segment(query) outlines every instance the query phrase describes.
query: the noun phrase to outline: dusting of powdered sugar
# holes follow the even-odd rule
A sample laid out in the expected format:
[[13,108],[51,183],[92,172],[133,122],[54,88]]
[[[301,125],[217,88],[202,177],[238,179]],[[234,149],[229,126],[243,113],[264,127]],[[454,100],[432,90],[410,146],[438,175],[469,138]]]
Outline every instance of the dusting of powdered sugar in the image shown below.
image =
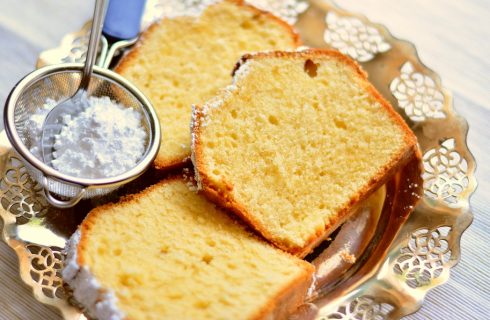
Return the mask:
[[[242,80],[246,78],[249,73],[251,69],[252,61],[250,60],[246,60],[244,61],[240,61],[239,67],[235,71],[234,75],[232,79],[232,84],[227,86],[222,90],[221,94],[211,99],[203,105],[200,111],[200,121],[199,126],[206,127],[210,122],[209,116],[212,110],[215,109],[220,108],[228,98],[230,98],[238,89]],[[197,113],[193,108],[193,113],[192,117],[191,124],[196,124],[197,117]]]
[[316,286],[317,282],[316,275],[315,272],[312,276],[311,281],[310,287],[309,285],[306,295],[306,298],[310,298],[313,297],[313,296],[316,291]]
[[66,256],[65,261],[64,268],[62,272],[62,278],[70,287],[73,291],[73,297],[86,308],[86,311],[90,317],[102,320],[120,320],[126,317],[117,307],[117,299],[114,293],[106,288],[102,289],[97,280],[87,266],[80,266],[78,263],[78,246],[81,236],[80,230],[77,230],[68,241],[64,252]]
[[194,173],[197,186],[197,190],[202,190],[202,183],[200,177],[196,159],[195,151],[196,141],[196,135],[195,131],[198,124],[197,125],[198,119],[198,112],[199,112],[196,105],[192,105],[191,120],[190,124],[191,140],[191,162],[192,162],[194,169],[195,167]]
[[295,52],[305,52],[311,49],[310,47],[303,45],[295,49]]
[[235,72],[232,81],[232,86],[236,87],[237,83],[246,77],[250,71],[253,60],[247,59],[249,60],[241,61],[239,66]]
[[[142,114],[137,110],[115,103],[107,97],[88,97],[84,93],[74,107],[81,107],[81,113],[72,116],[68,114],[62,116],[61,120],[62,128],[59,134],[55,136],[52,166],[58,171],[72,176],[84,178],[104,178],[116,176],[134,168],[145,152],[147,140],[147,134],[142,124]],[[33,133],[32,146],[30,150],[33,155],[41,159],[41,140],[44,120],[47,114],[56,103],[48,99],[45,104],[36,111],[29,120]]]
[[198,187],[195,182],[195,180],[190,169],[188,168],[184,168],[183,171],[183,178],[186,185],[190,192],[197,193],[198,191]]

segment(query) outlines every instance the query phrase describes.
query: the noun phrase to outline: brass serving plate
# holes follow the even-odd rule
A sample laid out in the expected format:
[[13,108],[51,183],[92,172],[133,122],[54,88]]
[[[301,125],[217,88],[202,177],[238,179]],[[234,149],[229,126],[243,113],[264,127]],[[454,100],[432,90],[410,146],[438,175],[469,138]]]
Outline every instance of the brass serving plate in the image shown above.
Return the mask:
[[[380,223],[375,222],[376,230],[367,237],[373,245],[362,248],[356,262],[340,271],[337,281],[324,283],[316,288],[307,304],[303,306],[293,318],[327,319],[398,319],[419,309],[428,290],[442,284],[449,278],[450,270],[460,259],[460,237],[473,220],[468,199],[476,188],[475,161],[466,144],[468,126],[465,120],[453,111],[451,94],[443,88],[439,76],[421,62],[413,44],[394,38],[384,26],[370,22],[366,17],[346,11],[327,0],[249,0],[257,6],[271,11],[295,25],[305,44],[311,47],[335,48],[357,60],[368,73],[371,81],[403,117],[417,136],[423,156],[422,183],[418,186],[417,163],[410,163],[385,185],[386,194],[383,198]],[[66,240],[76,228],[90,208],[99,203],[87,200],[69,212],[49,207],[43,197],[41,188],[30,179],[26,169],[12,150],[4,133],[0,133],[0,215],[4,221],[2,233],[4,241],[16,251],[20,262],[20,275],[23,281],[32,288],[34,296],[41,302],[58,308],[65,319],[85,319],[84,315],[69,302],[69,297],[60,277],[63,261],[62,249]],[[89,22],[80,31],[66,36],[59,47],[42,53],[39,58],[38,65],[83,61]],[[144,20],[146,25],[163,15],[174,16],[193,9],[211,0],[148,0]],[[412,213],[408,215],[412,208],[405,206],[421,187],[422,198]],[[144,178],[129,188],[133,191],[151,182]]]

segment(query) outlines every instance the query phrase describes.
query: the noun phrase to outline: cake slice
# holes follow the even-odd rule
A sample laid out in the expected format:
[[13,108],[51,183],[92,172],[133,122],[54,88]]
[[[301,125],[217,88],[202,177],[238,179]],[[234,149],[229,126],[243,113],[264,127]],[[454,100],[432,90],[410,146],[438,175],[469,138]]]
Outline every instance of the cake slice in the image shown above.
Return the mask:
[[308,263],[279,250],[257,236],[195,191],[196,187],[182,178],[173,178],[159,183],[119,203],[106,205],[91,211],[70,241],[63,277],[74,291],[74,297],[87,308],[90,316],[100,320],[112,319],[285,319],[286,315],[301,304],[311,281],[313,267]]
[[183,16],[172,18],[165,18],[152,26],[143,34],[139,43],[117,66],[116,71],[135,84],[151,101],[157,112],[162,128],[161,147],[155,161],[155,167],[163,169],[179,166],[190,156],[190,141],[189,126],[192,104],[201,104],[216,94],[219,89],[227,85],[231,79],[230,73],[235,63],[244,53],[272,49],[294,49],[300,44],[298,36],[288,24],[270,14],[259,10],[238,0],[227,0],[208,6],[200,16]]
[[347,219],[352,207],[382,184],[417,152],[416,138],[401,118],[367,80],[366,75],[354,61],[335,51],[311,49],[305,51],[260,53],[244,56],[236,67],[233,85],[202,106],[196,106],[193,112],[192,132],[193,138],[193,158],[198,182],[207,196],[238,214],[262,235],[283,250],[302,257]]

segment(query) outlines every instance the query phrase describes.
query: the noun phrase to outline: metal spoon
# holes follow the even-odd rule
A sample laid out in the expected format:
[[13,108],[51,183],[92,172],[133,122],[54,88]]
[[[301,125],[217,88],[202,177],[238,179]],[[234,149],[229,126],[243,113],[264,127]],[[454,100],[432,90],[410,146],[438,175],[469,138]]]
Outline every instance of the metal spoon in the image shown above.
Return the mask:
[[77,114],[83,111],[87,107],[81,103],[86,92],[89,86],[93,68],[97,55],[97,50],[101,35],[104,20],[106,4],[107,0],[96,0],[94,13],[86,58],[81,80],[79,87],[73,96],[53,107],[47,115],[43,124],[42,137],[42,154],[43,160],[46,164],[50,164],[53,159],[53,148],[55,136],[60,133],[63,126],[59,120],[64,116]]

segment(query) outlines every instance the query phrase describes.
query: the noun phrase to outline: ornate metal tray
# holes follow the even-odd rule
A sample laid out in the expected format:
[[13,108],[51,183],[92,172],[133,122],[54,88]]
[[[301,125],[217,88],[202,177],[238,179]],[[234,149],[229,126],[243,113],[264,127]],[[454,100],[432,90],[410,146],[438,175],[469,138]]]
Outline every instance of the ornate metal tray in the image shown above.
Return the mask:
[[[444,89],[438,76],[421,62],[413,44],[394,38],[383,25],[371,23],[366,17],[343,10],[328,0],[249,0],[257,6],[269,10],[295,25],[305,44],[311,47],[332,47],[356,59],[369,74],[370,80],[404,118],[417,136],[423,156],[422,183],[418,184],[417,164],[411,163],[386,184],[381,208],[372,231],[362,234],[369,246],[358,250],[358,261],[335,275],[340,279],[316,290],[307,304],[303,306],[293,318],[337,319],[396,319],[417,311],[421,306],[427,291],[445,282],[449,277],[450,269],[458,262],[460,255],[459,241],[462,233],[473,221],[468,199],[477,186],[474,174],[475,162],[466,144],[468,126],[465,120],[453,111],[451,94]],[[26,169],[12,150],[4,133],[0,133],[0,215],[4,221],[2,233],[4,241],[16,251],[20,262],[20,275],[23,281],[32,288],[34,296],[41,302],[58,308],[66,319],[85,319],[82,313],[68,302],[68,295],[60,277],[63,264],[62,250],[66,240],[76,228],[90,208],[98,203],[85,201],[69,212],[48,207],[40,188],[30,178]],[[41,53],[37,65],[83,61],[89,22],[80,31],[64,36],[60,47]],[[212,0],[148,0],[144,20],[146,24],[162,16],[173,16],[196,8]],[[423,197],[410,215],[411,208],[403,205],[407,197],[416,196],[418,191]],[[141,180],[128,188],[132,191],[145,186]]]

